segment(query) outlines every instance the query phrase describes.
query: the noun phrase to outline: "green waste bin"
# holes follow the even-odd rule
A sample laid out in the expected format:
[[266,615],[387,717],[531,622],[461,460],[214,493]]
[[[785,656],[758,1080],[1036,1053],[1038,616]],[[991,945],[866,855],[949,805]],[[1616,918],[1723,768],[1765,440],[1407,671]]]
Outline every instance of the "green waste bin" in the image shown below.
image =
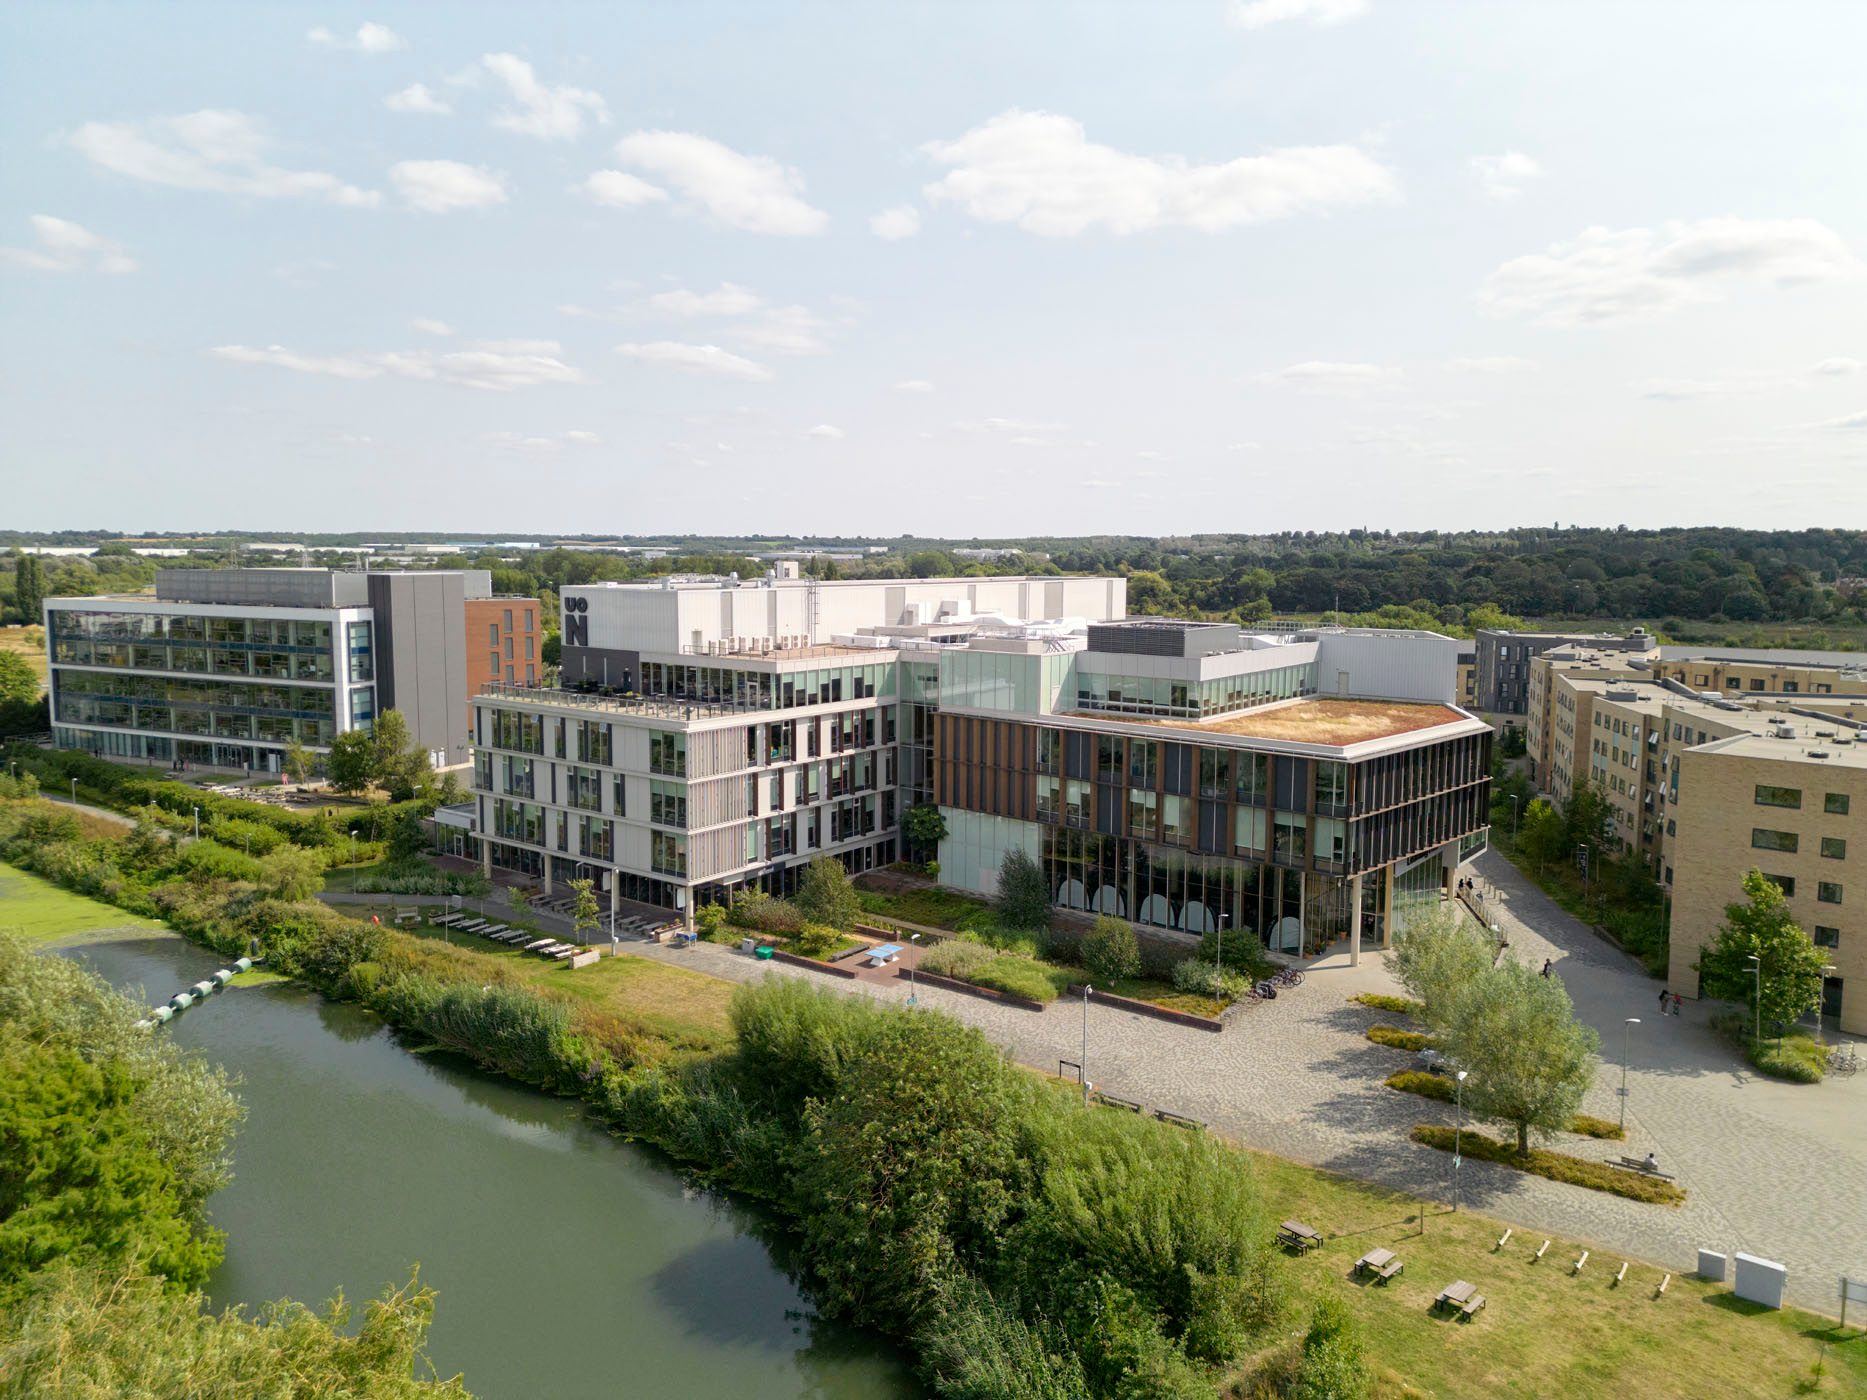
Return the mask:
[[770,960],[773,956],[773,949],[769,946],[762,945],[757,948],[754,957],[760,960]]

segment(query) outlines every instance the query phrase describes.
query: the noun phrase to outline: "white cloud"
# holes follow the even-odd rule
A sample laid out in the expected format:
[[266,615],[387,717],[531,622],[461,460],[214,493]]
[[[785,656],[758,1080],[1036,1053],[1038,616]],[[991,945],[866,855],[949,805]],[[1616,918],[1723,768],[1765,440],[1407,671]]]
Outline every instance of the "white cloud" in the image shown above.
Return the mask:
[[1483,155],[1472,158],[1469,164],[1480,180],[1486,195],[1492,199],[1507,200],[1521,193],[1524,185],[1542,175],[1541,167],[1533,158],[1521,152],[1509,151],[1496,155]]
[[1165,460],[1164,454],[1155,450],[1142,450],[1135,453],[1136,459],[1144,462],[1157,463]]
[[1211,232],[1315,210],[1388,198],[1396,191],[1393,179],[1384,168],[1354,146],[1290,147],[1216,164],[1191,163],[1177,156],[1146,157],[1089,142],[1081,123],[1063,115],[1013,110],[1002,113],[951,142],[931,142],[922,148],[950,171],[924,190],[929,199],[953,201],[979,221],[1016,224],[1026,231],[1045,236],[1075,236],[1099,225],[1118,235],[1178,225]]
[[964,431],[977,431],[984,430],[1007,433],[1030,435],[1065,431],[1067,425],[1055,422],[1045,422],[999,417],[989,417],[982,420],[971,420],[956,422],[953,426]]
[[699,293],[684,289],[677,289],[651,295],[646,303],[656,311],[683,317],[704,316],[735,316],[748,314],[763,305],[762,297],[748,289],[728,282],[723,282],[713,292]]
[[1535,361],[1521,357],[1504,355],[1493,356],[1455,358],[1450,363],[1453,369],[1472,373],[1493,374],[1511,373],[1536,368]]
[[464,350],[443,352],[424,350],[316,354],[294,351],[281,346],[257,347],[228,345],[212,348],[211,356],[236,363],[273,366],[303,373],[353,380],[366,380],[388,375],[419,380],[453,383],[476,388],[503,390],[547,384],[570,384],[587,382],[583,372],[563,362],[558,342],[546,341],[476,342]]
[[500,447],[528,453],[550,454],[569,448],[600,445],[600,439],[595,433],[579,430],[571,430],[556,434],[531,435],[505,431],[488,434],[486,440]]
[[1867,430],[1867,410],[1842,417],[1824,421],[1815,425],[1822,428],[1851,431],[1858,430]]
[[1400,378],[1401,372],[1398,368],[1367,363],[1310,361],[1293,364],[1279,370],[1258,376],[1258,382],[1312,391],[1345,393],[1355,393],[1393,383]]
[[452,111],[451,106],[433,94],[423,83],[416,82],[383,98],[383,105],[391,111],[437,115],[449,115]]
[[806,436],[817,439],[836,440],[842,439],[847,435],[839,428],[823,422],[807,430]]
[[807,235],[823,232],[829,217],[803,200],[804,182],[798,173],[767,157],[746,155],[698,134],[668,131],[640,131],[622,139],[615,148],[618,160],[658,175],[721,223],[753,232],[781,235]]
[[920,229],[920,216],[918,211],[910,205],[898,205],[872,216],[869,222],[873,234],[887,241],[898,241],[916,235]]
[[929,381],[921,379],[911,379],[898,382],[892,387],[899,391],[925,394],[935,392],[935,386]]
[[391,167],[389,174],[399,193],[410,207],[427,212],[439,213],[459,209],[480,208],[507,202],[503,176],[495,172],[449,160],[401,161]]
[[89,270],[112,274],[134,272],[138,266],[119,244],[95,234],[77,223],[47,215],[32,215],[30,221],[38,241],[38,247],[0,247],[0,261],[38,270],[59,272]]
[[735,340],[758,348],[791,355],[808,356],[827,354],[830,349],[826,334],[831,325],[799,304],[771,308],[758,319],[733,328],[731,334]]
[[326,172],[291,170],[269,164],[265,158],[271,142],[260,122],[238,111],[205,109],[190,114],[138,123],[85,122],[70,136],[70,144],[93,163],[134,180],[177,189],[242,194],[258,197],[304,199],[352,207],[369,207],[379,203],[380,193],[357,188]]
[[635,176],[622,171],[602,170],[593,173],[573,189],[597,203],[616,208],[626,208],[657,201],[665,201],[668,197],[665,191]]
[[1668,225],[1660,232],[1642,228],[1615,231],[1597,227],[1585,230],[1575,241],[1508,261],[1489,275],[1478,292],[1479,307],[1492,316],[1528,316],[1544,324],[1569,326],[1651,318],[1689,304],[1716,300],[1719,280],[1742,277],[1767,281],[1779,287],[1857,276],[1862,266],[1834,231],[1810,219],[1762,220],[1718,218]]
[[712,374],[749,381],[764,381],[773,378],[772,372],[764,366],[714,345],[661,341],[648,343],[618,345],[618,352],[636,360],[691,372]]
[[406,46],[404,40],[387,26],[374,22],[364,22],[349,39],[340,37],[324,26],[315,26],[307,32],[306,39],[320,46],[346,49],[367,54],[377,54],[395,51]]
[[1285,21],[1304,20],[1319,26],[1335,25],[1366,14],[1369,0],[1241,0],[1234,9],[1233,22],[1242,28],[1258,28]]
[[1018,435],[1007,439],[1008,445],[1017,447],[1030,448],[1047,448],[1053,445],[1050,440],[1030,435]]
[[1832,357],[1818,362],[1813,368],[1812,372],[1818,375],[1829,376],[1839,376],[1857,373],[1866,368],[1861,361],[1846,357]]
[[1229,452],[1254,452],[1262,449],[1262,444],[1255,441],[1241,441],[1228,444],[1225,450]]
[[429,318],[416,318],[411,322],[412,328],[425,334],[444,337],[454,335],[454,329],[448,324],[440,320]]
[[485,54],[480,63],[503,84],[516,105],[501,111],[491,119],[494,126],[546,140],[572,140],[581,134],[586,113],[599,125],[608,123],[609,115],[605,100],[597,93],[569,86],[553,86],[539,82],[531,65],[511,53]]

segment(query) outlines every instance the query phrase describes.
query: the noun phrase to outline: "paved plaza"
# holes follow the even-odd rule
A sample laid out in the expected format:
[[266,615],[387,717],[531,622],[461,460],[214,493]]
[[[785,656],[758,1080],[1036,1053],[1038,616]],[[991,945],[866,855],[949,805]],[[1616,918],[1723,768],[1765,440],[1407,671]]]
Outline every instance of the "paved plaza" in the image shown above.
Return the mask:
[[[1463,1169],[1462,1198],[1474,1209],[1611,1252],[1624,1251],[1682,1272],[1694,1267],[1698,1246],[1755,1253],[1787,1264],[1791,1301],[1832,1314],[1839,1274],[1867,1277],[1867,1076],[1802,1087],[1756,1077],[1705,1025],[1709,1009],[1688,1003],[1681,1018],[1657,1016],[1659,983],[1536,891],[1502,858],[1487,852],[1474,867],[1514,955],[1538,965],[1552,958],[1582,1016],[1602,1033],[1604,1065],[1584,1108],[1599,1117],[1615,1118],[1624,1017],[1643,1019],[1630,1033],[1628,1142],[1566,1138],[1555,1146],[1585,1157],[1656,1154],[1689,1194],[1681,1208],[1646,1205],[1468,1159]],[[1321,960],[1301,987],[1247,1008],[1219,1036],[1096,1005],[1088,1009],[1088,1077],[1109,1093],[1206,1120],[1224,1135],[1279,1155],[1446,1201],[1451,1195],[1449,1157],[1405,1137],[1414,1122],[1451,1121],[1452,1107],[1385,1089],[1380,1080],[1411,1058],[1367,1041],[1362,1033],[1384,1017],[1347,1000],[1358,991],[1397,991],[1376,953],[1352,969],[1341,955]],[[1024,1064],[1055,1072],[1059,1061],[1083,1058],[1082,1003],[1062,1001],[1038,1013],[921,984],[918,1001],[978,1027]],[[757,961],[737,951],[703,943],[689,949],[629,944],[628,951],[741,982],[772,975],[802,976],[834,989],[906,1001],[906,981],[853,981]],[[1327,1231],[1355,1223],[1315,1221]]]

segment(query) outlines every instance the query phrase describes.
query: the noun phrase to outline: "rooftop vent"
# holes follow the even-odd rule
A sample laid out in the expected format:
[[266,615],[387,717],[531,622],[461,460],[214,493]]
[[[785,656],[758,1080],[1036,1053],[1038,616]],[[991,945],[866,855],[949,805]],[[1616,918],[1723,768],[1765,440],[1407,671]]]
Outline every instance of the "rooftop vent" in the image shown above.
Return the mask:
[[1782,739],[1793,739],[1797,737],[1797,732],[1794,726],[1784,724],[1775,726],[1772,731],[1775,737]]
[[1812,749],[1807,752],[1807,756],[1811,759],[1818,760],[1825,760],[1830,756],[1827,751],[1818,749]]

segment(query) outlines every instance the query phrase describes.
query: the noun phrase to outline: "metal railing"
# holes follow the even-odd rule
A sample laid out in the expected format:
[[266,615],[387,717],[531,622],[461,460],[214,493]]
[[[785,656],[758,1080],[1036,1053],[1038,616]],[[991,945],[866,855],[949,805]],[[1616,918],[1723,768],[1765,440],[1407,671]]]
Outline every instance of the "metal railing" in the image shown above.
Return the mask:
[[481,698],[533,703],[594,712],[671,719],[698,719],[764,713],[765,707],[745,703],[557,689],[498,681],[485,684],[479,692]]

